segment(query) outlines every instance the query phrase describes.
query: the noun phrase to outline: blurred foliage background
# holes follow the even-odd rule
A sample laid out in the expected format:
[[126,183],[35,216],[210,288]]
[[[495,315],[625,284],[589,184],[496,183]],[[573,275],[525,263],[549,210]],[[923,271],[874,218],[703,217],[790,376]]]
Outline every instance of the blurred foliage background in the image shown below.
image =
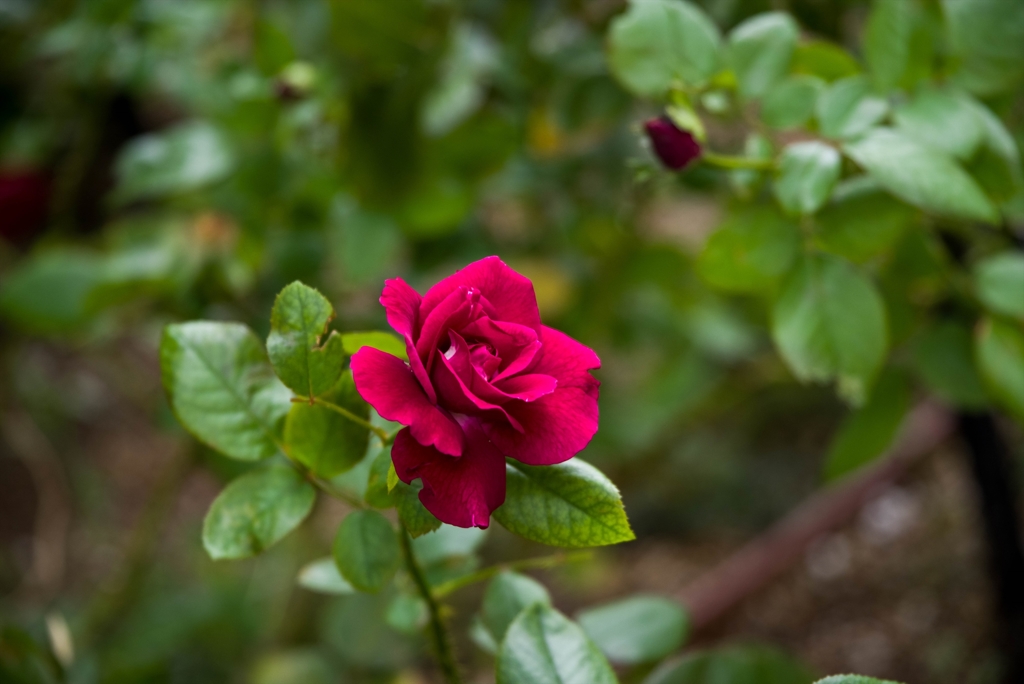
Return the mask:
[[[620,485],[639,541],[545,575],[564,611],[639,589],[670,594],[819,488],[830,439],[849,410],[830,388],[799,385],[772,348],[762,303],[716,291],[697,275],[696,256],[733,201],[729,175],[700,165],[682,174],[663,174],[641,135],[642,121],[661,112],[624,91],[608,70],[605,33],[625,3],[610,0],[0,0],[0,622],[0,649],[39,649],[39,662],[60,658],[74,683],[183,682],[427,682],[423,643],[389,612],[388,596],[323,599],[295,585],[296,570],[325,552],[340,512],[325,503],[299,535],[259,559],[225,566],[206,559],[199,542],[202,515],[221,484],[241,469],[189,440],[171,416],[160,389],[156,349],[164,323],[196,318],[243,320],[264,336],[272,297],[296,278],[325,292],[337,310],[339,330],[385,329],[377,299],[384,278],[402,275],[420,290],[471,260],[495,253],[534,281],[544,321],[595,347],[602,359],[602,430],[584,454]],[[812,546],[805,561],[706,638],[706,643],[758,640],[789,651],[818,672],[854,670],[913,682],[995,682],[999,670],[971,480],[953,445],[922,464],[849,525]],[[1012,3],[922,0],[923,26],[912,45],[961,65],[958,79],[1004,121],[1019,149],[1024,141],[1022,27]],[[874,258],[886,295],[897,359],[923,322],[913,307],[942,301],[941,245],[906,239]],[[858,56],[870,5],[858,0],[704,0],[701,4],[724,31],[768,8],[792,11],[809,40],[834,40]],[[980,243],[1023,239],[1024,195],[1009,193],[1002,206],[1008,233],[982,235]],[[478,550],[488,561],[537,550],[495,529]],[[743,121],[709,122],[709,137],[721,151],[742,150]],[[862,67],[840,52],[816,56],[844,74]],[[1003,423],[1021,465],[1021,430]],[[467,663],[487,660],[466,641],[460,648]]]

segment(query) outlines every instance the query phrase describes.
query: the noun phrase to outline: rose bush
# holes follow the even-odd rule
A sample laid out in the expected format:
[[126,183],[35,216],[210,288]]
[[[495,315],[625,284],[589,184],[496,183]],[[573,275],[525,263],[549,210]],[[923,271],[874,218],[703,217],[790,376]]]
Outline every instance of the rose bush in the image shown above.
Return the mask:
[[542,325],[532,283],[494,256],[473,263],[437,284],[422,296],[400,278],[387,280],[380,300],[392,328],[404,337],[409,361],[367,346],[353,356],[351,366],[358,393],[384,417],[407,426],[396,435],[391,457],[398,477],[407,484],[421,479],[420,501],[431,513],[443,522],[463,527],[488,527],[490,515],[505,499],[505,456],[529,465],[551,465],[567,461],[586,446],[598,429],[598,381],[588,372],[601,366],[595,352],[559,331]]

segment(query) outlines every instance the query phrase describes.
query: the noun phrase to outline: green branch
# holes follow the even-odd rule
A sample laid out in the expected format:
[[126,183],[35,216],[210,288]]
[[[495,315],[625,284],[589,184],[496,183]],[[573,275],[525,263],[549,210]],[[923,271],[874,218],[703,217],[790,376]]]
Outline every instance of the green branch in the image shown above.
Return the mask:
[[775,162],[770,159],[764,159],[726,155],[722,155],[709,152],[705,152],[701,154],[701,159],[708,164],[722,168],[729,169],[772,170],[775,168]]
[[433,589],[434,596],[440,598],[469,585],[489,579],[504,571],[512,571],[530,569],[546,569],[569,563],[581,562],[592,557],[592,553],[588,550],[570,553],[560,553],[490,566],[473,573],[442,583]]
[[411,539],[407,531],[403,526],[399,534],[406,567],[421,596],[427,605],[429,616],[429,629],[438,663],[447,684],[461,684],[462,680],[455,659],[450,637],[445,627],[441,613],[441,608],[436,596],[432,591],[416,559],[412,548]]
[[[358,509],[363,509],[367,508],[367,504],[363,501],[345,492],[334,487],[332,483],[317,476],[308,470],[304,470],[303,473],[307,480],[315,486],[333,498],[340,500]],[[296,462],[292,461],[293,465]]]

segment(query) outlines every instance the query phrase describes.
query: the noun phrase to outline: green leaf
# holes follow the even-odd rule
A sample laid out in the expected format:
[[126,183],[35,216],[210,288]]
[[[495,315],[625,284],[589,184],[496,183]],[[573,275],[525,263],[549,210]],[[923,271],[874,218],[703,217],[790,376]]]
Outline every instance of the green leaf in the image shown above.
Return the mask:
[[400,481],[393,463],[392,463],[388,471],[386,479],[387,488],[389,493],[393,492],[394,488],[398,485]]
[[440,81],[425,95],[421,110],[422,129],[430,136],[437,137],[450,132],[471,116],[484,104],[486,97],[487,78],[499,64],[500,55],[497,44],[485,30],[467,22],[455,24],[447,54],[444,57]]
[[333,248],[332,255],[347,284],[378,286],[380,282],[397,268],[404,242],[399,228],[394,219],[386,215],[362,210],[354,200],[345,196],[338,196],[332,204],[330,215],[330,237]]
[[461,180],[450,175],[440,176],[428,173],[407,197],[400,210],[401,227],[407,236],[420,239],[437,238],[453,233],[473,207],[474,198],[469,187]]
[[300,570],[297,579],[299,585],[311,591],[331,595],[342,595],[353,594],[355,590],[348,581],[341,576],[333,557],[325,557],[309,563]]
[[762,103],[760,114],[762,121],[770,127],[781,130],[799,128],[805,125],[814,113],[818,97],[826,89],[826,83],[819,77],[807,75],[793,75],[773,86],[766,94]]
[[422,565],[429,566],[449,561],[454,559],[471,557],[487,536],[487,530],[476,528],[461,528],[448,525],[442,525],[436,531],[413,540],[413,548],[416,556]]
[[[387,484],[387,476],[392,466],[391,449],[390,445],[386,447],[380,446],[370,468],[366,492],[364,498],[367,503],[375,508],[385,509],[395,506],[395,501],[390,495]],[[375,443],[380,442],[376,439]]]
[[497,684],[616,684],[617,679],[606,659],[579,627],[559,612],[544,604],[534,604],[523,611],[510,626],[500,648],[497,665]]
[[862,70],[857,61],[852,55],[839,45],[827,41],[813,40],[799,44],[794,53],[791,68],[792,73],[815,76],[830,82],[858,74]]
[[[365,454],[361,460],[349,470],[330,479],[332,486],[357,499],[364,499],[368,488],[368,482],[374,461],[382,448],[379,440],[370,438]],[[389,430],[390,422],[383,419],[371,407],[370,412],[370,424]]]
[[271,21],[260,19],[256,22],[254,34],[254,62],[263,74],[271,77],[295,59],[295,51],[287,34]]
[[698,272],[709,284],[724,290],[738,292],[759,292],[772,285],[788,271],[799,251],[801,238],[798,226],[771,205],[741,205],[731,210],[720,227],[710,236],[697,263]]
[[480,616],[476,615],[471,622],[469,629],[469,639],[479,648],[490,655],[497,656],[499,645],[489,631],[484,625]]
[[337,533],[333,547],[333,556],[341,575],[360,591],[375,593],[384,588],[398,569],[400,562],[400,550],[396,534],[390,523],[380,513],[370,510],[359,510],[349,514],[343,521]]
[[969,410],[978,410],[988,406],[988,399],[973,358],[971,332],[966,325],[953,321],[943,321],[926,328],[913,346],[913,363],[928,389],[943,400],[955,406]]
[[600,471],[577,457],[561,464],[548,466],[529,466],[509,460],[507,464],[507,486],[505,503],[494,512],[494,517],[507,529],[528,539],[553,546],[576,548],[609,545],[634,539],[618,490]]
[[805,141],[791,144],[784,149],[780,158],[778,174],[774,186],[775,195],[780,204],[787,213],[794,215],[815,213],[826,202],[840,175],[841,156],[834,148],[819,141]]
[[317,496],[315,489],[292,468],[284,465],[273,465],[245,474],[231,482],[214,501],[205,519],[203,529],[203,545],[212,559],[237,559],[256,555],[281,539],[298,526],[310,512]]
[[345,354],[341,337],[335,333],[330,334],[321,347],[320,340],[327,332],[327,325],[334,317],[334,311],[329,301],[316,290],[296,281],[284,288],[276,297],[271,316],[271,331],[267,340],[267,351],[277,376],[298,395],[312,397],[321,395],[334,387],[341,375]]
[[814,677],[802,664],[779,652],[768,648],[755,646],[740,646],[693,653],[665,663],[659,667],[645,680],[645,684],[809,684]]
[[579,613],[577,619],[584,631],[612,662],[629,665],[660,660],[682,646],[689,625],[685,610],[676,602],[657,595],[639,595],[597,607],[589,608]]
[[[285,423],[284,434],[285,447],[289,456],[304,465],[320,477],[329,479],[350,469],[362,460],[366,452],[369,434],[368,429],[333,410],[322,405],[296,401],[292,406]],[[334,389],[324,395],[323,399],[343,408],[364,419],[369,419],[369,407],[357,392],[350,371],[346,369]]]
[[871,176],[894,195],[915,206],[940,215],[992,223],[998,220],[996,209],[971,177],[950,157],[938,150],[925,146],[899,132],[890,129],[878,128],[859,139],[844,146],[844,152],[867,171]]
[[223,134],[211,124],[203,121],[189,121],[161,131],[135,138],[125,145],[116,162],[117,187],[114,193],[115,201],[122,203],[143,199],[156,198],[193,191],[224,179],[233,171],[234,156]]
[[530,577],[509,571],[503,571],[490,582],[484,596],[481,611],[482,623],[497,644],[502,642],[510,625],[526,608],[535,604],[551,605],[550,595],[545,587]]
[[821,132],[826,137],[838,139],[847,139],[856,137],[864,133],[880,121],[887,115],[889,109],[887,101],[871,93],[871,84],[866,76],[859,75],[845,78],[835,82],[818,97],[816,112]]
[[729,35],[729,61],[736,74],[741,96],[747,100],[761,97],[788,72],[799,34],[799,29],[792,17],[785,12],[769,12],[756,15],[746,20],[734,28]]
[[817,681],[815,684],[899,684],[898,682],[887,680],[882,680],[866,676],[845,674],[847,675],[834,675]]
[[1024,320],[1024,252],[1008,250],[983,259],[974,266],[974,278],[977,295],[985,307],[992,312]]
[[855,405],[863,402],[885,358],[887,346],[887,326],[883,301],[870,280],[849,263],[835,256],[821,254],[806,257],[797,267],[783,287],[773,309],[772,334],[780,353],[797,378],[805,382],[823,382],[836,378],[839,394]]
[[231,458],[253,461],[278,453],[282,422],[291,407],[289,392],[274,375],[259,341],[249,329],[242,324],[198,321],[167,326],[164,331],[160,352],[163,384],[172,408],[180,421],[196,438]]
[[2,625],[0,629],[0,680],[8,684],[57,684],[66,682],[63,669],[49,647],[38,643],[30,633],[12,625]]
[[984,143],[985,147],[1003,160],[1008,167],[1007,173],[1013,176],[1012,180],[1013,186],[1020,187],[1022,182],[1021,155],[1013,136],[1007,128],[1003,121],[981,102],[969,98],[965,99],[974,109],[975,115],[981,123],[984,130]]
[[944,0],[942,4],[953,54],[958,57],[959,69],[952,78],[958,85],[979,96],[995,95],[1019,85],[1024,77],[1024,61],[1020,57],[1020,48],[1024,41],[1024,7],[1016,0]]
[[429,609],[425,601],[418,596],[399,592],[392,600],[388,607],[385,619],[388,625],[399,632],[413,636],[417,635],[427,623],[429,618]]
[[825,480],[833,481],[873,461],[884,453],[893,442],[911,403],[911,388],[905,377],[895,372],[883,373],[875,385],[866,404],[849,415],[843,422],[833,440],[825,461]]
[[892,90],[900,81],[907,68],[910,52],[910,44],[914,26],[914,6],[910,0],[874,0],[867,21],[864,33],[863,46],[866,61],[870,70],[876,87],[881,91]]
[[1018,421],[1024,422],[1024,334],[1019,326],[993,318],[983,320],[976,334],[975,347],[976,361],[981,374],[992,394]]
[[363,347],[368,346],[388,353],[407,361],[407,352],[404,341],[392,333],[375,331],[359,332],[343,333],[342,337],[345,353],[352,356]]
[[638,96],[659,97],[668,91],[675,81],[693,87],[704,85],[716,72],[719,65],[720,35],[716,26],[699,7],[683,0],[633,0],[625,13],[612,20],[609,30],[609,64],[614,75],[629,90]]
[[703,121],[685,94],[680,91],[673,91],[670,104],[665,107],[665,115],[669,117],[679,130],[690,132],[700,144],[706,142],[706,130]]
[[94,310],[91,304],[91,295],[101,282],[103,266],[101,258],[90,252],[67,249],[55,249],[35,254],[12,269],[0,283],[0,316],[30,334],[57,335],[72,333],[86,324]]
[[[411,485],[404,483],[399,480],[389,492],[397,510],[401,524],[414,539],[438,529],[442,523],[422,505],[419,499],[419,492],[422,488],[422,483],[418,481]],[[393,472],[393,466],[389,473]]]
[[894,118],[897,130],[929,147],[939,150],[962,160],[969,159],[986,137],[986,126],[976,111],[978,106],[969,96],[951,90],[926,87],[917,92],[913,98],[894,111]]
[[1022,170],[1020,152],[1012,135],[1001,120],[980,102],[970,100],[974,112],[984,131],[984,135],[981,149],[970,161],[966,167],[969,172],[991,198],[999,202],[1007,202],[1024,191],[1024,170]]
[[842,183],[834,194],[834,199],[816,215],[817,237],[824,248],[857,263],[863,262],[891,250],[913,221],[917,211],[883,192],[869,188],[839,197]]

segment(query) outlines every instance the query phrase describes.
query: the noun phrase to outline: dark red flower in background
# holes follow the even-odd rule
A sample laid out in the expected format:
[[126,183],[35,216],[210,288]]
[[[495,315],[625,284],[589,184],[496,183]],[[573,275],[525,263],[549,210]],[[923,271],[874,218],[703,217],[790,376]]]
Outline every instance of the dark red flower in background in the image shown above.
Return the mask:
[[45,174],[35,171],[0,171],[0,236],[13,243],[20,244],[26,242],[43,228],[46,222],[50,195],[50,182]]
[[405,339],[409,361],[366,346],[353,356],[351,364],[356,386],[363,398],[385,418],[407,425],[397,434],[391,455],[397,473],[404,483],[422,479],[421,501],[440,521],[463,527],[487,527],[490,514],[505,501],[505,457],[531,465],[552,465],[568,460],[586,446],[598,429],[598,381],[588,372],[601,366],[595,352],[559,331],[542,325],[532,283],[494,256],[473,263],[437,284],[423,297],[401,279],[387,280],[381,299],[390,325]]
[[701,155],[701,147],[699,143],[691,133],[678,128],[667,115],[646,121],[644,128],[659,159],[667,168],[674,170],[681,170]]

